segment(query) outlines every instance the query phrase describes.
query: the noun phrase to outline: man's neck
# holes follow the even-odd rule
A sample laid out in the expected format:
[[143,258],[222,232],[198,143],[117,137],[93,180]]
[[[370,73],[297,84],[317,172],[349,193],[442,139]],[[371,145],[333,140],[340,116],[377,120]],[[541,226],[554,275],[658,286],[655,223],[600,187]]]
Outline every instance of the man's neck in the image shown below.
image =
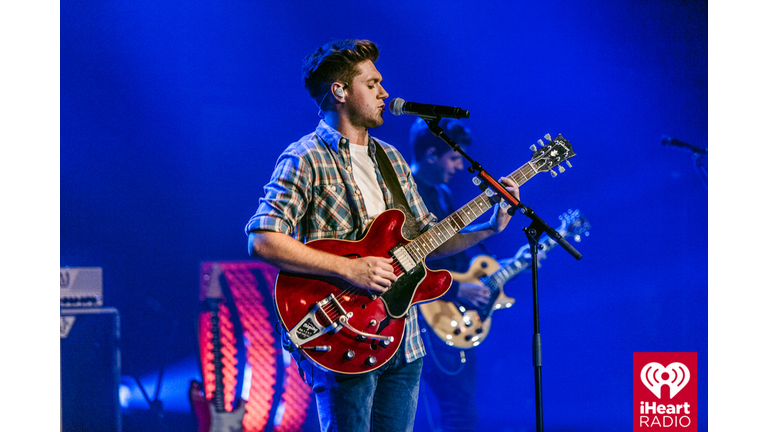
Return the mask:
[[337,112],[328,111],[324,113],[324,122],[339,132],[345,137],[349,139],[351,143],[366,146],[368,145],[368,133],[367,128],[354,126],[350,123],[348,118],[340,116]]

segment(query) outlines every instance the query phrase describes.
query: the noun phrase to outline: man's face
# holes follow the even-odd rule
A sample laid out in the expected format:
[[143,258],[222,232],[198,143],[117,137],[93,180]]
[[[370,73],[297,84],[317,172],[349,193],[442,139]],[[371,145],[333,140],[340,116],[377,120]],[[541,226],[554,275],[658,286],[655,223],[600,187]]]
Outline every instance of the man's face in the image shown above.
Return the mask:
[[355,126],[370,128],[381,126],[383,123],[383,113],[385,109],[385,105],[384,101],[389,95],[381,84],[383,78],[371,60],[367,60],[358,64],[357,68],[361,73],[354,78],[350,84],[346,99],[347,107],[351,123]]
[[440,173],[441,182],[447,184],[456,173],[458,171],[463,170],[463,156],[458,152],[454,150],[449,150],[437,159],[436,166]]

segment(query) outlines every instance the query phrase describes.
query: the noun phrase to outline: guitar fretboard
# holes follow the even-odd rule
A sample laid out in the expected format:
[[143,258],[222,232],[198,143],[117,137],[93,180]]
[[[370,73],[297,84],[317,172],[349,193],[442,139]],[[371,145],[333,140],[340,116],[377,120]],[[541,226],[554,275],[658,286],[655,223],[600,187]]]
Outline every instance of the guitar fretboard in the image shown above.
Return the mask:
[[[498,286],[502,286],[518,274],[529,267],[531,263],[526,258],[519,258],[504,266],[488,277]],[[557,246],[557,242],[544,234],[541,241],[541,251],[546,252]],[[570,233],[561,231],[560,234],[564,237],[568,237]]]
[[[488,196],[483,193],[478,196],[405,246],[410,255],[417,261],[423,260],[432,252],[487,211],[492,208],[494,204]],[[529,162],[508,176],[520,186],[538,173],[532,163]]]

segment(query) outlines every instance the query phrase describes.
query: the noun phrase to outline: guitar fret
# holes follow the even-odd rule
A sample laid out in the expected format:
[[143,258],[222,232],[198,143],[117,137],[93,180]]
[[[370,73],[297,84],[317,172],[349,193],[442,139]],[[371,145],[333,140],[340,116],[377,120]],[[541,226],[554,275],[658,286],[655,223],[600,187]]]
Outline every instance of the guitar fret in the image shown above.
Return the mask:
[[458,215],[461,221],[465,226],[469,224],[470,223],[472,219],[466,214],[467,209],[462,208],[458,213]]
[[449,215],[445,220],[443,226],[444,230],[450,234],[451,236],[459,231],[459,230],[461,228],[457,229],[455,223],[451,223],[453,222],[453,215]]

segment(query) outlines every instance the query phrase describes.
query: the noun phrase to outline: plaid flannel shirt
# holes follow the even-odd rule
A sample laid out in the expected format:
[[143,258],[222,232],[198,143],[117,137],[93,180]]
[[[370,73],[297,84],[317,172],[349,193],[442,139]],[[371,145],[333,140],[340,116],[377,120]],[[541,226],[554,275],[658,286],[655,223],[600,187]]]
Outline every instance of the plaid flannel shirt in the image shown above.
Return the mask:
[[[348,139],[321,120],[314,133],[309,134],[289,146],[278,158],[271,180],[264,188],[265,196],[260,199],[258,209],[245,228],[246,233],[260,230],[284,233],[304,242],[325,238],[356,240],[362,236],[369,219],[363,200],[362,194],[353,179]],[[393,146],[377,140],[391,161],[411,210],[422,232],[435,223],[435,218],[425,206],[418,192],[408,165],[402,156]],[[417,308],[411,307],[407,316],[405,331],[405,353],[407,362],[411,362],[425,355],[425,349],[419,334]],[[387,189],[376,161],[374,138],[370,137],[368,143],[369,153],[376,166],[377,178],[388,208],[394,208],[393,194]]]

